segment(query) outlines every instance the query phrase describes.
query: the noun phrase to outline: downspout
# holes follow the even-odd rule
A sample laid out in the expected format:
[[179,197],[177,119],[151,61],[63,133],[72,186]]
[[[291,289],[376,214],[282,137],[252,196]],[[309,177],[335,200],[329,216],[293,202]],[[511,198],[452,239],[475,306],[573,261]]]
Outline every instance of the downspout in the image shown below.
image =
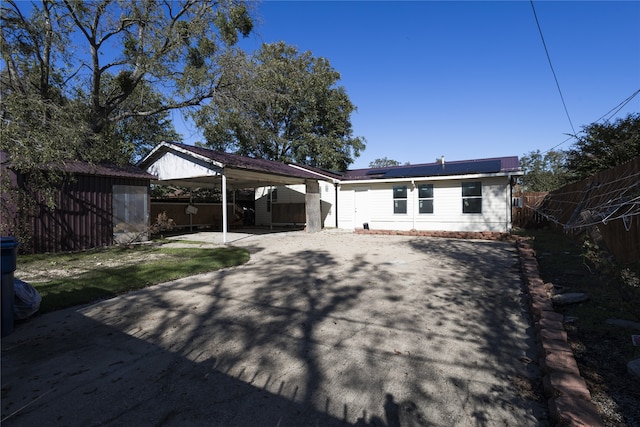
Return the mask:
[[416,211],[415,207],[415,202],[416,196],[415,191],[416,185],[414,180],[412,178],[411,182],[412,186],[411,193],[411,200],[412,220],[412,229],[415,230],[415,219],[416,219],[415,215]]
[[515,184],[514,183],[515,181],[514,176],[510,176],[509,184],[510,182],[509,191],[509,199],[508,203],[509,217],[509,222],[507,225],[507,233],[511,230],[513,222],[513,188]]
[[336,230],[338,227],[338,199],[339,189],[339,185],[338,183],[334,183],[335,193],[335,207],[334,211],[335,219],[335,224]]

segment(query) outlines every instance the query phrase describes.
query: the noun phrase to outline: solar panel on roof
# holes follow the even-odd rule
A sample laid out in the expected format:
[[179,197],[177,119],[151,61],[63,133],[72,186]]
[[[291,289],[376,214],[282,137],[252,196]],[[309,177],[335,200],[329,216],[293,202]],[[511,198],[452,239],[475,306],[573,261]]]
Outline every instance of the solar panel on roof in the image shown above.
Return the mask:
[[366,172],[366,175],[378,175],[383,174],[387,172],[387,170],[381,170],[375,169],[377,170],[370,170]]
[[391,169],[386,170],[383,177],[388,178],[413,177],[424,176],[440,176],[466,174],[479,173],[496,173],[501,171],[501,160],[486,160],[484,161],[476,161],[439,164],[419,165],[412,167],[407,167]]

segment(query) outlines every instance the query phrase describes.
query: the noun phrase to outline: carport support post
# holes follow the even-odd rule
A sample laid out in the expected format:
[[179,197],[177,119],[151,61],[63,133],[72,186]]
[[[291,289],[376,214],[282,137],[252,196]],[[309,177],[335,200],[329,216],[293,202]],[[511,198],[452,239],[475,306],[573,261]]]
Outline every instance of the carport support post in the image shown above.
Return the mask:
[[223,168],[221,177],[222,187],[222,218],[223,244],[226,244],[227,240],[227,189],[226,176]]
[[306,218],[306,231],[309,233],[314,233],[321,230],[321,214],[320,186],[318,180],[307,180],[306,183],[305,202]]

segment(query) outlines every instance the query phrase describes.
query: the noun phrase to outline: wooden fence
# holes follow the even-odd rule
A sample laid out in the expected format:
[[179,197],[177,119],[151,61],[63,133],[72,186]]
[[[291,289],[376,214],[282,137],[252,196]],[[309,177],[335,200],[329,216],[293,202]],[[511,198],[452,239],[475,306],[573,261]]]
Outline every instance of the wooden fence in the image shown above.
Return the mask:
[[514,193],[514,201],[512,209],[512,225],[516,227],[528,228],[540,226],[542,224],[546,221],[543,215],[538,210],[539,207],[548,193],[549,192],[527,192],[523,193]]
[[608,170],[602,171],[589,178],[563,187],[548,194],[534,210],[557,230],[577,239],[582,239],[585,233],[600,240],[618,261],[625,263],[640,260],[640,156],[631,161]]

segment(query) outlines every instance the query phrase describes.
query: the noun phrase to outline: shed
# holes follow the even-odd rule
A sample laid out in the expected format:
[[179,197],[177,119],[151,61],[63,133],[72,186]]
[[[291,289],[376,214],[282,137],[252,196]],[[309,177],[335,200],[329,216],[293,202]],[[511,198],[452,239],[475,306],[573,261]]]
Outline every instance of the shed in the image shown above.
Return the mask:
[[[149,225],[149,189],[152,176],[133,165],[118,165],[111,163],[90,163],[79,161],[71,161],[58,165],[49,165],[45,168],[61,170],[66,173],[66,177],[53,195],[55,208],[50,208],[40,194],[30,194],[36,204],[25,212],[19,212],[16,200],[12,198],[12,192],[2,192],[2,234],[21,236],[23,241],[20,247],[23,252],[39,253],[83,250],[92,248],[108,246],[118,243],[148,240]],[[29,177],[15,172],[3,154],[2,163],[2,174],[12,187],[25,189]]]

